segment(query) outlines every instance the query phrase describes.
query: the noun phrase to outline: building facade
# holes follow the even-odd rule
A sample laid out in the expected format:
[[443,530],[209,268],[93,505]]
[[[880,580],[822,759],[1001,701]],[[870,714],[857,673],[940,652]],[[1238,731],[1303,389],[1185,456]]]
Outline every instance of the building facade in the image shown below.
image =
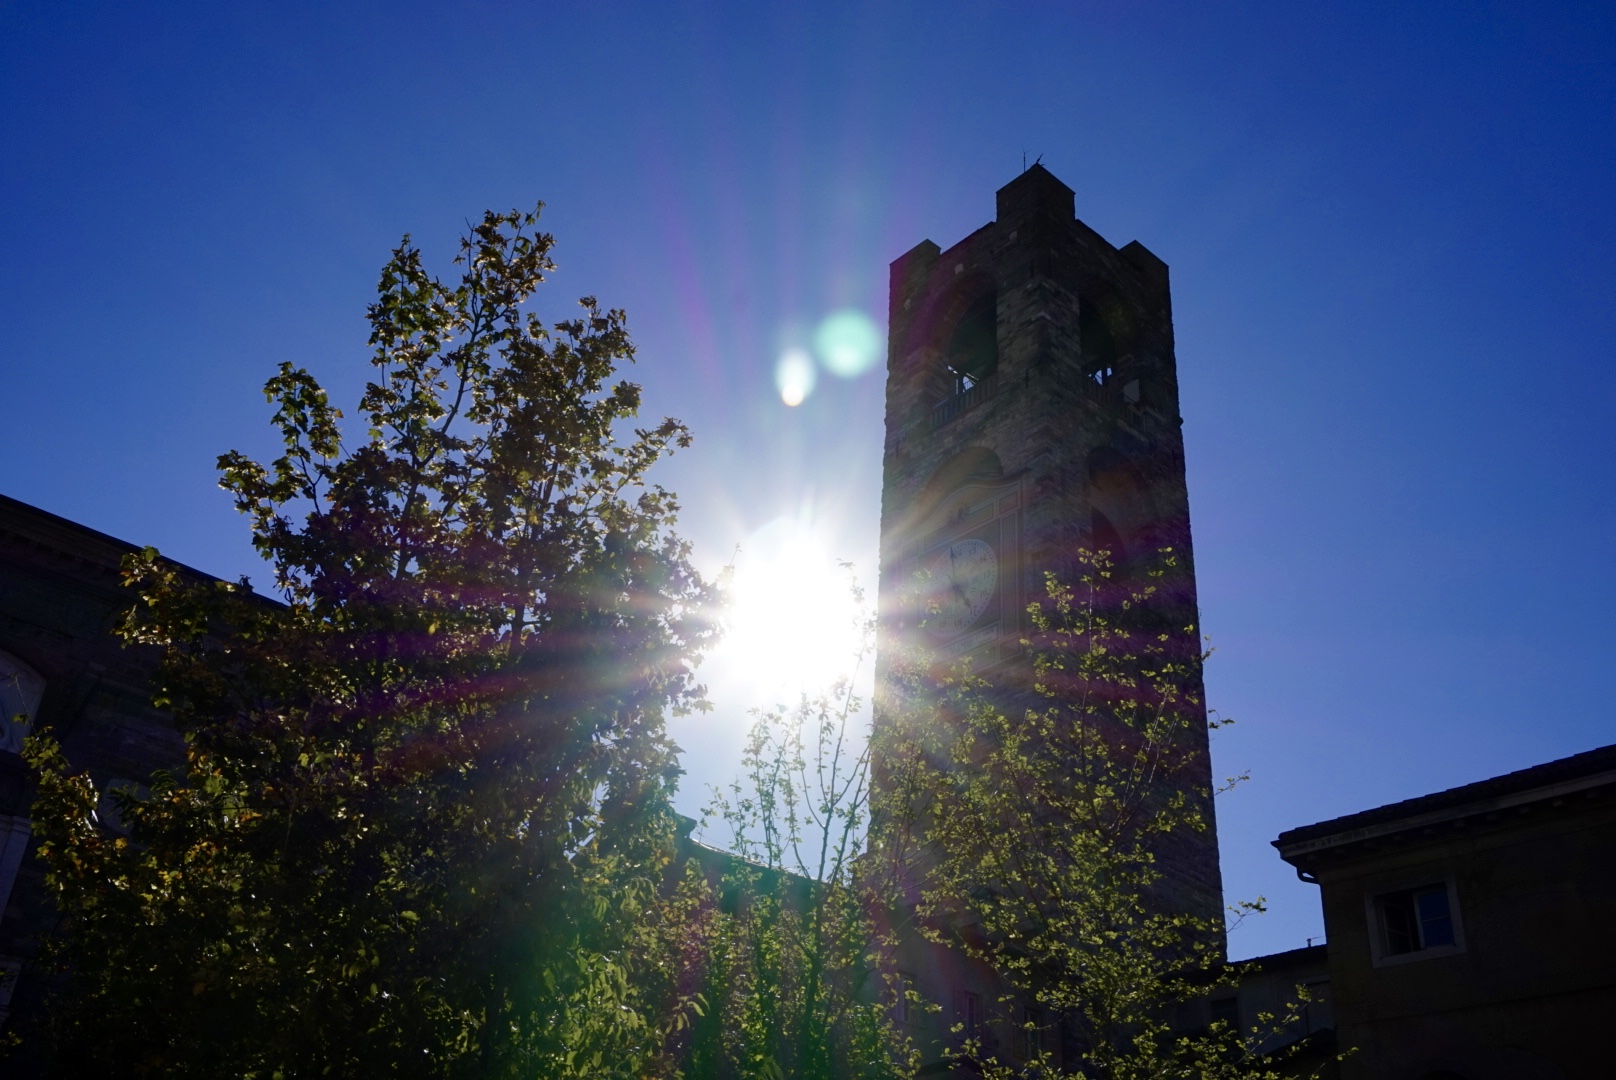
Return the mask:
[[1288,831],[1274,842],[1282,858],[1320,887],[1328,944],[1328,968],[1338,1046],[1349,1051],[1340,1074],[1349,1080],[1591,1080],[1616,1075],[1616,1057],[1603,1024],[1616,1007],[1616,791],[1616,745],[1464,786]]
[[[120,563],[134,546],[15,500],[0,495],[0,702],[6,722],[0,738],[0,1001],[0,1024],[38,998],[40,972],[32,962],[56,918],[43,889],[43,865],[34,858],[29,816],[33,790],[20,751],[27,725],[12,720],[20,714],[49,727],[74,765],[87,770],[100,792],[142,783],[154,770],[183,764],[184,744],[163,714],[151,707],[149,678],[158,657],[153,649],[125,648],[113,630],[132,599],[121,583]],[[110,801],[103,798],[101,814],[115,813]]]
[[[880,569],[883,657],[917,644],[942,664],[964,661],[1002,690],[1030,683],[1028,605],[1044,595],[1046,572],[1073,583],[1082,572],[1079,550],[1108,551],[1121,579],[1155,566],[1163,549],[1171,549],[1175,567],[1157,582],[1161,626],[1185,652],[1199,653],[1198,619],[1167,265],[1135,241],[1118,249],[1075,217],[1073,191],[1038,164],[997,192],[996,219],[947,249],[925,240],[891,264]],[[917,1023],[917,1039],[934,1056],[952,1022],[1006,1051],[1025,1035],[987,1015],[998,994],[990,974],[948,949],[914,950],[906,959],[921,997],[941,1004],[943,1011]],[[1215,830],[1171,836],[1159,854],[1165,903],[1221,925],[1222,899]],[[1191,768],[1174,778],[1211,823],[1210,775],[1198,667],[1186,692],[1198,703]]]

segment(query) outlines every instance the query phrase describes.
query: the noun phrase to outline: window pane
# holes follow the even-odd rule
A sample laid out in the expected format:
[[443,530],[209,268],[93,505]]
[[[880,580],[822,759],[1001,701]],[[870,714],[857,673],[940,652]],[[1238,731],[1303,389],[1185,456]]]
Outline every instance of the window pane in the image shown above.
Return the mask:
[[1042,1015],[1040,1010],[1028,1007],[1023,1010],[1023,1022],[1025,1026],[1025,1041],[1028,1058],[1033,1058],[1042,1053]]
[[894,989],[895,994],[894,1011],[894,1019],[900,1023],[908,1023],[912,1021],[910,994],[913,990],[915,984],[913,975],[904,972],[900,972],[896,974]]
[[1421,891],[1415,898],[1420,926],[1421,943],[1424,948],[1429,948],[1455,944],[1447,891],[1445,886]]
[[1385,934],[1385,941],[1387,952],[1395,955],[1414,951],[1421,948],[1413,908],[1412,895],[1406,892],[1389,895],[1381,899],[1380,906]]
[[980,1000],[978,994],[968,991],[955,991],[955,1021],[961,1026],[963,1035],[967,1037],[975,1037],[980,1023]]

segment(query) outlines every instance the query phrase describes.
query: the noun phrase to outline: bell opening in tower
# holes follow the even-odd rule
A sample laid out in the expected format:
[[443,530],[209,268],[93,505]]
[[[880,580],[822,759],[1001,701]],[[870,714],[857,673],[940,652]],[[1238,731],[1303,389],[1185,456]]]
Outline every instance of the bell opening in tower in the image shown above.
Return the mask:
[[1115,376],[1118,362],[1118,349],[1115,337],[1109,324],[1092,303],[1084,302],[1080,306],[1078,325],[1083,370],[1085,375],[1096,384],[1103,386],[1109,384]]
[[975,298],[963,312],[950,339],[945,355],[951,383],[951,394],[964,394],[980,385],[998,370],[997,293],[989,292]]

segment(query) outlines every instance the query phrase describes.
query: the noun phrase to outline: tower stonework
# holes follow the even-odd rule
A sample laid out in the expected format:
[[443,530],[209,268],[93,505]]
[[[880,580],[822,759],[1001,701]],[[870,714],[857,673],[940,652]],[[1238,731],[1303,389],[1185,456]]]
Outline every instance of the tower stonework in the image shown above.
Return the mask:
[[[1198,619],[1167,265],[1136,241],[1118,249],[1075,217],[1073,191],[1036,164],[997,192],[997,218],[945,251],[925,240],[891,264],[888,368],[880,562],[884,649],[897,633],[919,634],[912,612],[903,631],[908,583],[937,580],[925,617],[925,646],[942,661],[965,659],[992,683],[1012,685],[1029,673],[1027,605],[1043,595],[1046,571],[1075,580],[1079,548],[1110,551],[1122,577],[1156,563],[1160,550],[1171,547],[1176,562],[1154,602],[1181,649],[1198,650]],[[1160,855],[1165,897],[1176,909],[1220,921],[1222,901],[1215,828],[1177,838]],[[1212,818],[1205,724],[1196,725],[1196,765],[1181,780]]]

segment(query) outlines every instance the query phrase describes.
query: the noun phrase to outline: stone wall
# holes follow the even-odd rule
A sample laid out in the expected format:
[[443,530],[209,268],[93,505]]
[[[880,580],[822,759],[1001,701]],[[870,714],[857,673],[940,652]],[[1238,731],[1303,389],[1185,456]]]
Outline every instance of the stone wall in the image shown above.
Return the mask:
[[[925,240],[892,264],[882,517],[882,600],[885,632],[893,633],[905,578],[929,545],[972,533],[961,515],[979,514],[984,493],[998,492],[999,529],[1001,569],[1007,584],[1003,619],[995,628],[986,620],[968,639],[978,669],[997,681],[1016,683],[1030,666],[1018,643],[1026,631],[1024,604],[1043,595],[1046,571],[1076,577],[1076,549],[1121,546],[1125,572],[1155,565],[1160,549],[1171,548],[1177,561],[1154,605],[1180,652],[1199,651],[1198,618],[1167,266],[1135,241],[1118,250],[1074,216],[1072,191],[1040,166],[1034,166],[998,192],[997,219],[945,251]],[[960,395],[948,372],[948,345],[959,319],[985,293],[996,295],[998,359],[991,381]],[[1214,829],[1179,840],[1164,860],[1178,905],[1210,918],[1221,918],[1222,898]],[[1203,728],[1197,771],[1183,778],[1186,786],[1205,793],[1211,782]],[[1212,820],[1211,799],[1203,799],[1204,814]]]
[[[881,547],[881,670],[909,643],[921,642],[943,660],[967,659],[1013,705],[1031,681],[1026,605],[1045,594],[1045,572],[1076,580],[1079,548],[1110,549],[1119,557],[1119,576],[1137,586],[1169,547],[1177,567],[1160,580],[1152,629],[1166,632],[1179,654],[1199,655],[1200,641],[1167,266],[1135,241],[1118,250],[1075,217],[1073,192],[1039,165],[998,191],[996,219],[946,250],[925,240],[891,264]],[[907,940],[899,948],[899,964],[941,1011],[907,1019],[932,1061],[951,1024],[979,1006],[985,1044],[1012,1058],[1017,1037],[1004,1015],[992,976],[954,952]],[[1215,829],[1168,836],[1156,853],[1165,876],[1158,902],[1222,924],[1222,894]],[[928,602],[922,593],[962,550],[975,559],[988,546],[998,555],[997,593],[991,603],[968,604],[976,576]],[[1213,823],[1203,704],[1189,747],[1195,763],[1176,778]],[[972,326],[991,304],[996,360],[987,360]],[[939,604],[966,609],[939,624]],[[1198,671],[1185,691],[1204,701]]]

